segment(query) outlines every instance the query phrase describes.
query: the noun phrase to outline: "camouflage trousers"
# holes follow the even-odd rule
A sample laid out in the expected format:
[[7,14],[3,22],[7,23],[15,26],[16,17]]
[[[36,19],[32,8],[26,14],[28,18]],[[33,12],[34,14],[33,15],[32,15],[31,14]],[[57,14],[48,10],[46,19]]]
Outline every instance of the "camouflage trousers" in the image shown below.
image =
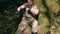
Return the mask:
[[22,34],[22,33],[27,27],[31,26],[31,31],[33,32],[37,32],[37,28],[38,24],[37,20],[32,17],[23,17],[21,22],[18,27],[17,32],[14,34],[18,34],[18,33]]

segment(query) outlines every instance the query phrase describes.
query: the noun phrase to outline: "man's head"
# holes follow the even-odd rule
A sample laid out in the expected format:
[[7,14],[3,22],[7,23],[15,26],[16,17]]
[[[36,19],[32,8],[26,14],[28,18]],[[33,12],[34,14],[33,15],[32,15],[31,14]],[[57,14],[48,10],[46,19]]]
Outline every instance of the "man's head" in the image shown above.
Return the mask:
[[28,0],[28,2],[30,5],[34,5],[34,0]]

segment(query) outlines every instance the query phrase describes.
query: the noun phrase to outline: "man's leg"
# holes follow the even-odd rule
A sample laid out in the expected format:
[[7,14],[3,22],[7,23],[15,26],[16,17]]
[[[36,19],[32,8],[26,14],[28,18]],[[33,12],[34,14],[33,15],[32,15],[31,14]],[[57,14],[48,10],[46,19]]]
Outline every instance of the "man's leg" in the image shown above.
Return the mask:
[[28,25],[26,20],[24,19],[26,18],[22,19],[22,21],[18,26],[18,28],[15,34],[22,34],[25,29],[26,29]]
[[37,30],[38,24],[37,20],[34,20],[32,26],[32,34],[37,34]]

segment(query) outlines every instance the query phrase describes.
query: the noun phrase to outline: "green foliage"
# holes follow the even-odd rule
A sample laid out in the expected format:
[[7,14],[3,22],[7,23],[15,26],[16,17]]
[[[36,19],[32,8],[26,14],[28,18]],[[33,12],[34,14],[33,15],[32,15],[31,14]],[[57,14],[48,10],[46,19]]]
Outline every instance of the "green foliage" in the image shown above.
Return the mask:
[[19,18],[16,17],[17,7],[18,6],[19,6],[24,3],[28,1],[24,0],[0,0],[0,34],[14,34],[18,26],[18,25],[20,22]]
[[16,24],[18,23],[16,18],[15,18],[17,6],[17,1],[15,0],[11,1],[13,0],[0,0],[0,4],[1,2],[0,7],[0,34],[14,34],[14,32],[15,32],[18,25]]

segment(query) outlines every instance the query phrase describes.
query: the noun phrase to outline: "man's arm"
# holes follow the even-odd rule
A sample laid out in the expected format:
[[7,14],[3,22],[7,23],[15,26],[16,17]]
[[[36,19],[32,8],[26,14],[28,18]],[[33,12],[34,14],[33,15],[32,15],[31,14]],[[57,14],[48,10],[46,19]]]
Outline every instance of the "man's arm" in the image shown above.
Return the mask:
[[38,15],[39,11],[38,7],[36,5],[31,8],[31,13],[32,11],[33,15]]
[[24,4],[22,5],[17,8],[17,11],[20,11],[21,9],[25,8],[26,5]]
[[20,10],[26,7],[25,4],[22,5],[17,8],[16,16],[19,17],[20,15]]

